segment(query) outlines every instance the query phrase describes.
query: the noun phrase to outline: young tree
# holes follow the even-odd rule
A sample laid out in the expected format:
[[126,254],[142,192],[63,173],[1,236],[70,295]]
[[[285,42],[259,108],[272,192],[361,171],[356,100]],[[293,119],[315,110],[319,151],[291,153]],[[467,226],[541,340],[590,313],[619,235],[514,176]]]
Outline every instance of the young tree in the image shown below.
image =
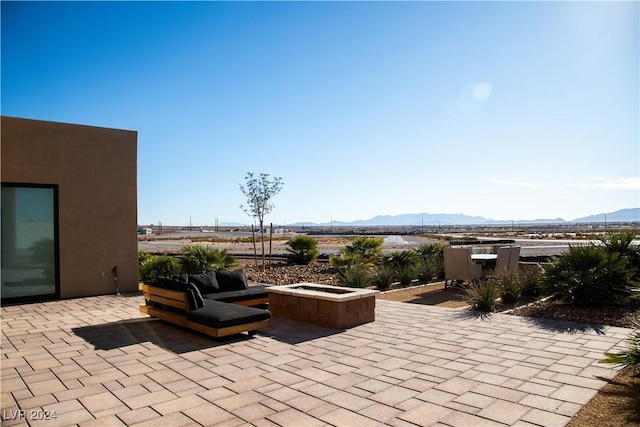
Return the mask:
[[261,173],[257,177],[255,173],[247,172],[245,176],[245,185],[240,184],[240,189],[247,199],[246,206],[241,204],[240,208],[248,215],[258,219],[260,227],[262,258],[263,270],[265,266],[264,226],[264,219],[265,215],[270,213],[275,206],[270,200],[282,189],[283,183],[281,177],[275,177],[271,178],[269,174]]

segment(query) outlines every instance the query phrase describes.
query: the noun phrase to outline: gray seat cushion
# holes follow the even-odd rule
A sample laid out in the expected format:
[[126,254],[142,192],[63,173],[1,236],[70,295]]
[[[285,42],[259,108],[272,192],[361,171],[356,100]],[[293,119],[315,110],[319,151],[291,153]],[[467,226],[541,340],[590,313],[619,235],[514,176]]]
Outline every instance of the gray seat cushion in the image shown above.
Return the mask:
[[272,314],[268,311],[250,307],[246,307],[212,300],[205,300],[205,304],[202,308],[188,312],[187,317],[189,320],[218,329],[246,324],[270,319]]
[[246,289],[223,292],[209,293],[201,295],[206,300],[211,300],[231,303],[256,298],[268,298],[268,293],[265,286],[258,285],[260,286],[251,286]]

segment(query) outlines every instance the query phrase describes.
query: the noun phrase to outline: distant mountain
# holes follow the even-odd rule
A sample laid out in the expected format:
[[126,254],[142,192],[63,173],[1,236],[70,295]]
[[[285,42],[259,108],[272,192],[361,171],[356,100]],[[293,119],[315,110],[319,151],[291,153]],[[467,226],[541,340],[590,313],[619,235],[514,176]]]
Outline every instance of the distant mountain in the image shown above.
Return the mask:
[[630,208],[628,209],[622,209],[614,212],[597,214],[575,219],[570,222],[605,222],[605,220],[608,222],[623,222],[640,221],[640,208]]
[[[558,224],[568,222],[562,218],[546,219],[524,220],[496,220],[490,219],[480,216],[470,216],[463,214],[439,214],[420,213],[416,214],[381,215],[365,220],[358,220],[349,222],[335,221],[331,223],[318,223],[300,222],[289,225],[294,226],[398,226],[463,225],[478,225],[521,224]],[[631,209],[623,209],[615,212],[598,214],[582,218],[575,219],[569,222],[604,222],[606,214],[607,221],[612,222],[621,222],[640,221],[640,208],[635,208]]]

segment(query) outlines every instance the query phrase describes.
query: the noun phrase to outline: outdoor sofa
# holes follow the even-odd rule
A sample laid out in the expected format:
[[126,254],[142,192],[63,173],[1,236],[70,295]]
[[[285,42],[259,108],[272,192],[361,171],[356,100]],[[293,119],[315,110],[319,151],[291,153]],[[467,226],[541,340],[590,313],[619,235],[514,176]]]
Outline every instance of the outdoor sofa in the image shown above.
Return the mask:
[[268,303],[268,294],[264,286],[248,286],[246,278],[242,269],[228,272],[209,272],[201,274],[170,276],[158,278],[148,283],[139,284],[146,303],[138,309],[142,312],[169,322],[215,337],[221,337],[246,332],[253,336],[257,329],[268,327],[271,314],[266,308]]

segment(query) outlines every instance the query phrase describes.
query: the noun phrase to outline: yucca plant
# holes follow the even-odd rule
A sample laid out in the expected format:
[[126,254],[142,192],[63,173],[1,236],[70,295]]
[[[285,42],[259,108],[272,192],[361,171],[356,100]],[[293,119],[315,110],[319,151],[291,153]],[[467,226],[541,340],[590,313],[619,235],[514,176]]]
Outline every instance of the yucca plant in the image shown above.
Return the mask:
[[163,255],[158,256],[151,256],[141,263],[138,268],[140,281],[151,281],[159,277],[165,277],[180,274],[183,272],[180,264],[177,259],[171,256]]
[[544,289],[550,293],[556,292],[560,294],[565,301],[580,305],[595,306],[622,303],[628,296],[632,283],[633,270],[627,267],[627,261],[617,253],[610,253],[601,246],[588,244],[586,245],[570,245],[569,250],[563,254],[554,258],[545,266],[543,284]]
[[622,365],[624,370],[632,368],[637,375],[640,374],[640,319],[636,319],[633,323],[634,331],[627,340],[629,348],[618,353],[604,352],[605,358],[599,361],[601,363],[605,363]]
[[520,272],[520,278],[522,289],[522,295],[527,295],[536,297],[540,295],[541,291],[540,285],[541,279],[541,269],[538,265],[534,265],[521,271]]
[[356,262],[338,268],[337,273],[338,281],[344,286],[358,288],[366,288],[372,283],[373,279],[372,275],[370,273],[368,265],[363,262]]
[[522,293],[523,286],[519,272],[504,272],[506,273],[501,273],[496,277],[499,284],[500,292],[500,297],[503,303],[510,304],[517,302]]
[[184,273],[191,274],[197,274],[209,271],[230,270],[238,266],[238,262],[236,258],[224,250],[198,245],[187,245],[181,251],[181,255],[180,260],[182,267]]
[[288,258],[289,262],[300,265],[306,265],[316,260],[319,254],[317,247],[317,240],[311,237],[303,235],[299,235],[288,240],[287,244],[288,248],[286,249],[289,253]]
[[381,265],[376,268],[373,277],[373,282],[379,290],[388,290],[395,279],[395,273],[393,269],[385,265]]
[[432,278],[440,279],[444,278],[444,248],[447,246],[440,243],[425,243],[413,249],[413,250],[421,260],[418,270],[418,277],[422,280],[428,281],[434,279]]
[[475,309],[486,312],[491,312],[495,311],[496,301],[500,295],[500,288],[494,281],[486,281],[485,282],[473,283],[465,290],[465,299],[470,306]]

